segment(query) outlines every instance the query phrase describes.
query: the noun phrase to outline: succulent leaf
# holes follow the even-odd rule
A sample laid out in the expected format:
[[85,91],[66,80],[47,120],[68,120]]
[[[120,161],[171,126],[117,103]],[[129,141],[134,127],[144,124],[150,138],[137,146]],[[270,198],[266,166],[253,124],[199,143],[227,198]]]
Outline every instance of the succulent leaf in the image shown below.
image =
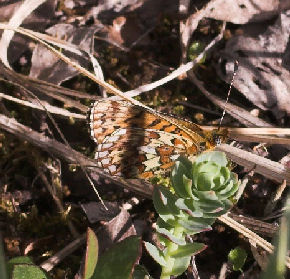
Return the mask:
[[166,266],[166,262],[164,258],[163,252],[160,250],[155,246],[148,242],[144,242],[144,245],[147,251],[151,256],[154,260],[162,266]]
[[183,236],[179,237],[176,236],[169,231],[163,228],[161,228],[157,226],[156,229],[157,232],[163,236],[163,237],[168,239],[172,242],[179,245],[185,245],[186,243],[186,242]]
[[177,258],[179,257],[183,257],[195,255],[199,253],[205,249],[206,249],[207,246],[205,244],[196,242],[194,243],[187,243],[186,245],[180,246],[173,252],[171,253],[171,257]]
[[174,262],[171,273],[169,274],[172,275],[177,276],[181,274],[186,270],[190,263],[191,256],[186,256],[188,257],[179,257],[174,259]]
[[171,176],[171,180],[174,193],[164,187],[159,187],[154,189],[153,199],[156,210],[159,215],[156,226],[156,229],[160,242],[165,248],[161,253],[166,265],[162,262],[163,265],[161,278],[168,278],[172,275],[178,275],[185,271],[189,264],[191,255],[200,251],[206,247],[205,245],[196,243],[187,243],[185,239],[186,235],[193,234],[208,230],[211,230],[211,226],[218,217],[226,213],[232,206],[232,202],[228,199],[238,190],[238,183],[236,175],[231,172],[227,166],[228,163],[225,154],[221,152],[205,152],[197,157],[193,163],[184,157],[180,157],[175,164]]

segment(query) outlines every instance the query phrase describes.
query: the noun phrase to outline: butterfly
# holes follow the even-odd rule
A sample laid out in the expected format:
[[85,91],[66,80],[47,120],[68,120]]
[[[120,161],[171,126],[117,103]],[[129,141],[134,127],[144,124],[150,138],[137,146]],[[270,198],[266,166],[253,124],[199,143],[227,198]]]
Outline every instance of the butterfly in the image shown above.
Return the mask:
[[162,175],[169,172],[175,161],[180,155],[193,156],[205,150],[213,149],[216,145],[217,141],[226,137],[225,130],[208,132],[203,130],[197,125],[191,122],[158,112],[154,112],[138,105],[134,105],[126,101],[118,101],[106,99],[100,99],[92,105],[88,116],[91,135],[92,139],[97,143],[95,158],[98,166],[114,176],[122,176],[125,178],[137,178],[148,179],[158,174]]

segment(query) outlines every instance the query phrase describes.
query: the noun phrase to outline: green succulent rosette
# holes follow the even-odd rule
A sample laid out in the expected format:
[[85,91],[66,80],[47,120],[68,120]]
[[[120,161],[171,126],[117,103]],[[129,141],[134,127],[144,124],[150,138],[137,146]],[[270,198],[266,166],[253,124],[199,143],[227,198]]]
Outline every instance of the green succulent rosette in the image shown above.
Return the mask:
[[229,170],[228,166],[228,162],[224,153],[212,151],[213,152],[205,152],[195,158],[197,159],[193,162],[184,157],[179,157],[171,174],[172,190],[162,186],[157,186],[154,188],[153,199],[154,205],[159,217],[156,224],[156,229],[160,243],[164,247],[163,251],[146,241],[145,246],[150,255],[162,266],[161,279],[169,279],[171,275],[178,275],[185,271],[189,264],[191,256],[200,252],[206,248],[206,245],[199,243],[190,243],[186,241],[186,236],[194,234],[211,229],[211,226],[218,217],[226,213],[232,206],[231,198],[238,188],[238,181],[236,175]]
[[[223,152],[212,151],[210,152],[205,152],[197,157],[193,163],[185,157],[180,157],[177,161],[171,175],[172,187],[176,195],[168,195],[163,193],[170,191],[163,189],[158,189],[159,196],[154,195],[155,206],[160,207],[164,198],[160,200],[160,194],[167,197],[167,203],[170,199],[170,206],[165,204],[161,205],[166,209],[166,214],[159,214],[163,221],[172,225],[178,223],[187,228],[191,233],[194,232],[190,228],[196,227],[200,228],[196,232],[201,231],[201,228],[208,229],[208,226],[212,224],[216,218],[227,212],[233,206],[230,197],[238,190],[238,182],[236,174],[232,173],[228,167],[228,162]],[[200,223],[202,226],[195,226]]]

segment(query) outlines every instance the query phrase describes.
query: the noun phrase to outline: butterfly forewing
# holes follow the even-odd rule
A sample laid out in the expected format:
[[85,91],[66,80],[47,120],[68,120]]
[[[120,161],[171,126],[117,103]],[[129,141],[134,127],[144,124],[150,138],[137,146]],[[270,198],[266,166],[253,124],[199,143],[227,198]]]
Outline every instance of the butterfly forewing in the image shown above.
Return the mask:
[[112,175],[119,175],[128,178],[149,178],[159,173],[163,173],[169,171],[177,157],[182,154],[195,155],[204,148],[208,149],[212,145],[205,136],[201,128],[193,123],[167,116],[160,117],[159,113],[154,114],[141,107],[130,104],[124,101],[112,101],[104,99],[96,102],[91,109],[90,114],[90,122],[91,136],[98,145],[95,157],[99,166],[104,169]]

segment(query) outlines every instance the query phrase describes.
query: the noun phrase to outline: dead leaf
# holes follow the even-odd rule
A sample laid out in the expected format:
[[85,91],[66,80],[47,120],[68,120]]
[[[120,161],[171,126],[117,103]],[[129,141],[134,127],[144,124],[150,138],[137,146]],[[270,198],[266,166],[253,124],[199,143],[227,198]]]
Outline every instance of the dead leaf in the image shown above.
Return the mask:
[[105,204],[108,210],[105,209],[102,203],[98,202],[87,202],[89,203],[81,204],[81,206],[87,216],[88,219],[90,223],[95,223],[98,221],[109,221],[117,215],[120,211],[120,207],[118,203],[116,202],[105,202]]
[[2,1],[1,0],[0,15],[0,22],[4,22],[9,21],[9,20],[13,14],[16,9],[21,5],[21,1],[16,2],[12,3],[11,2],[10,0],[4,2]]
[[135,235],[136,235],[136,232],[129,213],[126,210],[122,209],[120,213],[114,218],[111,221],[104,225],[102,230],[97,234],[98,239],[102,241],[99,242],[100,246],[99,248],[100,254],[105,250],[109,248],[113,243],[119,242],[124,239],[130,236]]
[[234,86],[247,98],[255,105],[264,110],[271,110],[278,120],[286,114],[290,115],[290,71],[289,73],[290,58],[289,38],[290,32],[290,10],[281,14],[275,24],[268,26],[267,30],[258,36],[253,37],[247,34],[236,36],[229,40],[222,54],[223,59],[220,64],[220,68],[224,63],[225,69],[219,69],[218,72],[221,77],[227,81],[231,78],[233,70],[233,61],[239,60],[239,68],[235,79]]
[[[61,60],[42,45],[37,45],[33,52],[32,59],[31,61],[32,65],[30,72],[30,76],[36,78],[50,82],[55,84],[59,84],[68,79],[78,74],[78,71]],[[92,52],[93,42],[93,37],[96,27],[76,27],[72,25],[68,24],[58,24],[49,28],[46,32],[51,35],[57,38],[65,40],[73,44],[79,46],[83,50],[90,53]],[[72,59],[78,62],[83,67],[87,68],[90,62],[89,57],[76,55],[70,53],[69,56]]]
[[[20,23],[22,28],[23,27],[37,31],[43,31],[45,27],[49,25],[55,15],[56,1],[52,0],[46,1],[30,14],[27,17],[27,14],[23,15],[19,14],[17,18],[15,18],[13,22],[13,26],[18,26]],[[29,43],[27,43],[32,41],[18,34],[14,34],[14,35],[10,44],[10,37],[5,38],[5,43],[3,44],[4,50],[9,46],[7,56],[10,63],[17,61],[23,53],[29,49]],[[18,10],[21,4],[25,4],[22,0],[12,4],[11,5],[10,1],[6,1],[7,5],[1,2],[0,13],[0,22],[10,20]],[[3,52],[2,57],[5,61],[5,56]]]
[[286,9],[290,7],[290,4],[288,0],[270,0],[266,1],[262,0],[241,0],[237,1],[227,0],[217,0],[213,8],[209,10],[206,16],[213,19],[225,21],[230,22],[237,24],[244,24],[250,22],[255,22],[264,21],[273,18],[273,16],[278,15],[282,9]]

